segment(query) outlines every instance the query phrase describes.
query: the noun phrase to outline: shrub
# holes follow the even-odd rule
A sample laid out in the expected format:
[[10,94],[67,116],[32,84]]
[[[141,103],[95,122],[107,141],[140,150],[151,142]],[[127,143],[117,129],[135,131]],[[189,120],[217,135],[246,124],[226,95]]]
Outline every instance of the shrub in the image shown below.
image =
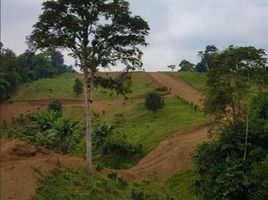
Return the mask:
[[48,110],[54,111],[58,113],[60,117],[61,115],[62,117],[62,106],[60,100],[56,99],[55,99],[51,101],[48,106]]
[[146,108],[149,110],[153,111],[155,114],[160,108],[161,110],[164,106],[164,99],[156,92],[149,92],[145,97],[145,103],[144,103]]
[[157,88],[156,87],[156,91],[160,92],[164,92],[168,91],[168,88],[165,86],[161,86]]
[[102,154],[105,155],[111,155],[109,156],[115,155],[126,156],[135,155],[139,155],[143,153],[143,148],[141,144],[133,144],[127,141],[125,135],[120,133],[116,133],[111,136],[107,138],[102,148]]
[[73,90],[76,95],[77,96],[81,94],[82,94],[83,90],[83,83],[80,79],[76,78],[75,81],[74,85],[73,86]]
[[99,163],[96,164],[96,170],[97,172],[101,172],[103,170],[104,166],[103,164],[99,162]]

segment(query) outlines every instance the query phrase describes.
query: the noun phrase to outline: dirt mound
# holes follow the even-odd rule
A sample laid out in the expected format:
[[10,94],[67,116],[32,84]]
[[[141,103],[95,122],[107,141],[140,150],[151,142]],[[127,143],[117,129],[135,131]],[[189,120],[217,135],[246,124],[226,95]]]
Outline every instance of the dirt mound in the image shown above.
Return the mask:
[[1,199],[23,200],[27,200],[31,198],[35,191],[37,186],[37,182],[41,175],[47,174],[57,168],[67,168],[75,166],[85,166],[85,161],[81,159],[77,158],[69,157],[57,154],[49,150],[33,146],[21,141],[17,140],[0,140],[1,149],[0,158],[1,174],[1,193],[0,195]]
[[32,157],[39,156],[46,156],[52,154],[52,151],[34,146],[18,140],[4,140],[2,141],[1,142],[1,147],[0,158],[1,162],[5,162],[10,161],[19,160]]

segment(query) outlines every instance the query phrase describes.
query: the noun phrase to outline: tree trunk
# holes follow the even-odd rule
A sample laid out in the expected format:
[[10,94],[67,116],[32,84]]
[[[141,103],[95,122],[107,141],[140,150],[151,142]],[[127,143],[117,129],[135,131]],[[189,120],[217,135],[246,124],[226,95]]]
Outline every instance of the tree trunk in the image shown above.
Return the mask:
[[[86,158],[88,169],[91,173],[93,171],[92,158],[92,131],[91,112],[91,107],[92,85],[89,86],[89,73],[87,68],[85,66],[84,73],[84,94],[85,108],[86,132]],[[92,73],[91,75],[90,83],[92,78]]]

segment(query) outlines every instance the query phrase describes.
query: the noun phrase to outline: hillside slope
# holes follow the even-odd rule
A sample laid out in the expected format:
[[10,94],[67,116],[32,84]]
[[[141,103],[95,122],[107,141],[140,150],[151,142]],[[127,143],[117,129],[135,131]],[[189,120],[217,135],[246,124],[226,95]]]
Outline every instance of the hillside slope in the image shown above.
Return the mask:
[[150,74],[155,80],[169,88],[172,95],[177,95],[183,97],[183,98],[195,103],[196,104],[201,107],[202,106],[201,97],[202,99],[201,93],[196,90],[193,88],[188,84],[182,80],[180,79],[174,79],[164,73],[156,72],[152,72],[154,73],[150,73]]

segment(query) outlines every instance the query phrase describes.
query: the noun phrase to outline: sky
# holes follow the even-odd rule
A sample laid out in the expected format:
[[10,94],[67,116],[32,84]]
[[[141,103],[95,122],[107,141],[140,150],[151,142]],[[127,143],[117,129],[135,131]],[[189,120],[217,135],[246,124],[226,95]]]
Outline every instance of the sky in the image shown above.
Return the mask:
[[[149,23],[151,29],[150,34],[147,38],[149,46],[142,49],[144,53],[143,60],[145,71],[160,71],[167,70],[167,65],[178,65],[182,59],[186,59],[194,63],[198,62],[197,52],[204,49],[208,44],[213,44],[221,50],[231,45],[242,46],[253,46],[268,50],[268,0],[129,0],[130,4],[130,9],[134,15],[139,15]],[[38,17],[41,13],[41,4],[44,0],[1,0],[1,42],[7,47],[13,50],[17,54],[23,53],[26,49],[25,38],[32,32],[32,25],[36,22]],[[67,64],[73,64],[73,59],[67,56],[65,51],[65,60]],[[114,69],[119,71],[119,68]]]

